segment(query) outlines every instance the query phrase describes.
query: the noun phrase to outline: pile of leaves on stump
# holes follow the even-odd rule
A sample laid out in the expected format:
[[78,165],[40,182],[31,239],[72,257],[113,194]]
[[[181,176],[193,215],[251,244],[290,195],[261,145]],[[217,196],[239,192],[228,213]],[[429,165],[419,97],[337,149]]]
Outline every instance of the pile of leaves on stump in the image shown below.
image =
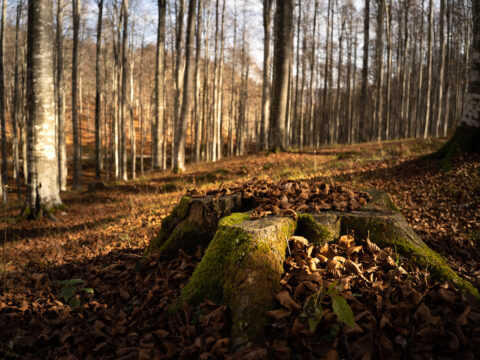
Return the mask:
[[207,195],[222,196],[238,193],[242,193],[242,198],[253,202],[255,206],[252,211],[251,218],[261,218],[272,214],[274,215],[289,216],[293,215],[297,212],[314,213],[319,213],[323,210],[330,210],[347,211],[355,210],[366,204],[372,198],[369,193],[362,191],[354,191],[340,184],[331,184],[314,180],[286,180],[274,181],[255,178],[245,182],[226,187],[222,184],[219,189],[204,191],[200,191],[196,189],[190,190],[186,193],[192,198],[203,197]]

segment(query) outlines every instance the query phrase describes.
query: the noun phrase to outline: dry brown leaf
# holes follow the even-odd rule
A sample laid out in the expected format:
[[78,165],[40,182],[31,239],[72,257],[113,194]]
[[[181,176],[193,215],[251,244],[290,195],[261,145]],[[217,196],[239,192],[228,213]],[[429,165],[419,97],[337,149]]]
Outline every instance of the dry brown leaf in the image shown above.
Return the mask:
[[267,315],[277,321],[283,318],[290,316],[291,312],[291,311],[284,309],[278,309],[274,310],[271,310],[266,312]]
[[362,244],[357,246],[354,246],[347,249],[347,254],[350,258],[353,254],[356,254],[360,252],[363,248]]
[[301,306],[292,299],[288,291],[283,291],[275,295],[275,297],[279,302],[280,304],[291,311],[297,311],[301,309]]
[[366,248],[370,253],[375,254],[379,253],[381,250],[376,244],[372,242],[367,238],[366,241]]
[[354,244],[354,239],[352,235],[342,235],[338,241],[339,246],[340,246],[345,249],[347,249],[353,246]]

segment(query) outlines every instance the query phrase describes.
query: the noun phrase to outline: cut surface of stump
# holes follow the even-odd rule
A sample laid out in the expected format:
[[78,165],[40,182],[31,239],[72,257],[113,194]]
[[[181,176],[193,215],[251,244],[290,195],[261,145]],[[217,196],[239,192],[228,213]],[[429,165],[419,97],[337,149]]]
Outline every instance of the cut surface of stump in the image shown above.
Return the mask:
[[421,267],[427,267],[436,280],[450,280],[461,289],[479,298],[478,290],[454,271],[443,257],[428,247],[410,227],[404,217],[384,192],[377,190],[362,190],[368,192],[370,201],[352,211],[329,210],[318,213],[295,213],[290,217],[271,215],[259,217],[255,209],[259,199],[246,199],[242,193],[196,198],[183,197],[179,204],[162,223],[162,229],[151,245],[149,249],[159,248],[163,255],[175,256],[179,249],[192,253],[199,244],[207,248],[203,258],[196,268],[190,280],[183,289],[172,310],[179,310],[185,301],[194,306],[208,299],[225,304],[230,311],[232,323],[230,343],[234,349],[243,345],[262,342],[264,327],[269,321],[265,312],[275,307],[275,296],[280,287],[279,281],[284,270],[283,266],[289,238],[293,234],[303,236],[316,246],[338,239],[341,234],[354,233],[356,238],[367,239],[382,247],[390,247]]

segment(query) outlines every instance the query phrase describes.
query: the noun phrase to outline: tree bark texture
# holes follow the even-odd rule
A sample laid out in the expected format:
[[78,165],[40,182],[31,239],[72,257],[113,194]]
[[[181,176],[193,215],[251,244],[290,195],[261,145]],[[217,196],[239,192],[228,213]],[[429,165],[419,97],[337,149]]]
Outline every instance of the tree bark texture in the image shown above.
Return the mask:
[[29,174],[27,188],[26,210],[33,217],[52,207],[61,204],[59,193],[57,163],[55,147],[55,118],[53,73],[52,68],[53,46],[52,40],[53,34],[53,23],[52,2],[47,0],[29,0],[28,5],[28,39],[27,72],[28,136],[28,168]]
[[294,0],[286,0],[284,1],[277,1],[277,6],[275,15],[274,34],[274,76],[272,92],[272,101],[270,119],[270,128],[269,145],[270,149],[276,151],[285,149],[285,119],[287,115],[287,101],[289,77],[289,66],[291,59],[293,43],[292,44],[293,30],[293,18]]

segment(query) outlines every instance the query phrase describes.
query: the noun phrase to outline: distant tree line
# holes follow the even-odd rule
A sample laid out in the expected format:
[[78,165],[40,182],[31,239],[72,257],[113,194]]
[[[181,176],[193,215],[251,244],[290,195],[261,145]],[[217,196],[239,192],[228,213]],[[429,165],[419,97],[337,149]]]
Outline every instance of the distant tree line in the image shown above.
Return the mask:
[[[470,97],[467,87],[468,64],[475,51],[477,1],[449,0],[364,0],[362,8],[357,9],[353,1],[313,0],[292,1],[252,0],[156,0],[148,4],[155,12],[145,12],[145,3],[137,0],[3,0],[0,28],[0,143],[2,184],[15,180],[19,198],[22,184],[27,186],[27,212],[60,204],[59,190],[66,190],[69,173],[74,189],[82,186],[83,165],[94,162],[96,179],[125,180],[152,168],[184,171],[186,161],[215,161],[225,156],[241,155],[252,150],[316,147],[327,144],[385,140],[409,137],[447,136],[447,129],[458,126]],[[251,48],[260,37],[263,43],[263,59]],[[250,27],[256,19],[262,19],[263,33],[254,33]],[[48,180],[40,178],[41,171],[48,171]],[[3,201],[7,200],[7,191],[3,188]]]

